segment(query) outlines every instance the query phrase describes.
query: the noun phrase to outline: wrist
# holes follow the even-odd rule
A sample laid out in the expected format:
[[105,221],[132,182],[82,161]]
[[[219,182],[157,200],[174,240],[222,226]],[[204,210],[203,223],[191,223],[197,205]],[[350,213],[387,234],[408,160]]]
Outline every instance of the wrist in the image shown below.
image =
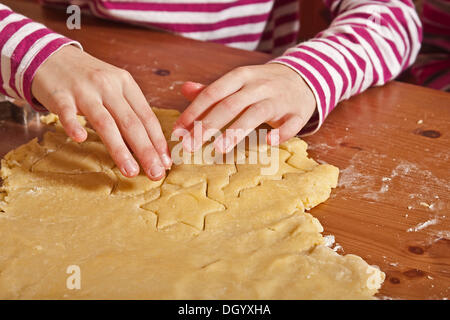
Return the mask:
[[[296,80],[304,90],[302,90],[303,95],[301,98],[303,108],[306,103],[311,107],[308,107],[310,114],[309,121],[302,130],[302,135],[310,135],[318,131],[326,115],[325,111],[326,99],[324,98],[323,89],[312,73],[302,65],[297,62],[293,62],[287,59],[282,56],[267,63],[269,64],[280,65],[292,72],[288,74],[296,73],[297,77]],[[304,104],[303,101],[309,101]]]
[[283,78],[290,82],[292,85],[287,87],[300,92],[300,99],[301,102],[298,108],[302,108],[302,113],[305,118],[310,119],[314,112],[317,112],[317,108],[318,104],[313,90],[311,87],[301,74],[295,69],[288,65],[283,64],[276,62],[270,62],[267,64],[272,66],[271,67],[276,69],[283,74]]
[[50,78],[55,77],[57,72],[61,70],[69,61],[74,59],[78,59],[83,52],[81,48],[77,46],[73,45],[66,45],[62,46],[56,50],[37,68],[35,73],[31,81],[31,93],[33,100],[39,100],[38,97],[43,93],[44,89],[44,83],[47,81],[45,80]]

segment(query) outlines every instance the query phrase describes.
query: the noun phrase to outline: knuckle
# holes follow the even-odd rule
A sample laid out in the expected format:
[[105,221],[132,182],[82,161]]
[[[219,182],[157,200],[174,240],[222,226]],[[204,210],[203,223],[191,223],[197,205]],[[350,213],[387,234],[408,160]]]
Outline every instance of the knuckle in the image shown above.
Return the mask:
[[223,100],[221,104],[223,105],[221,106],[227,110],[232,110],[234,108],[235,104],[234,102],[229,99],[224,99],[226,100]]
[[156,123],[153,119],[149,118],[146,117],[144,121],[143,119],[143,124],[147,131],[151,133],[153,131],[157,129],[158,129],[158,123]]
[[202,91],[203,94],[207,99],[212,100],[216,99],[219,95],[220,91],[216,86],[212,85]]
[[164,151],[166,149],[167,143],[165,139],[161,138],[157,138],[153,140],[154,146],[157,150]]
[[239,67],[233,70],[234,75],[241,78],[247,78],[251,72],[251,68],[247,66],[242,66],[244,67]]
[[239,103],[236,103],[238,102],[231,99],[226,99],[221,102],[221,107],[225,109],[227,112],[231,113],[235,113],[240,111]]
[[52,94],[50,98],[51,102],[52,106],[53,105],[61,111],[63,111],[69,107],[70,105],[68,100],[69,100],[67,95],[62,93],[57,92],[53,94]]
[[159,124],[158,120],[155,114],[154,113],[149,107],[145,106],[142,108],[143,112],[143,118],[145,122],[146,127],[148,127],[150,128],[154,126]]
[[137,154],[140,160],[140,162],[144,168],[151,168],[153,164],[158,164],[158,156],[153,146],[149,144],[138,151]]
[[138,123],[138,121],[134,115],[129,113],[127,113],[120,119],[120,123],[123,129],[127,131],[132,130],[137,127]]
[[54,103],[57,109],[58,113],[65,114],[73,109],[71,105],[64,99],[59,99],[54,102],[56,103]]
[[259,103],[261,104],[256,104],[253,108],[254,111],[260,114],[264,115],[269,118],[272,116],[272,108],[271,104],[267,103]]
[[133,78],[130,72],[124,69],[119,69],[118,73],[121,80],[125,82],[132,82],[133,80]]
[[258,90],[260,93],[264,93],[271,92],[273,87],[270,82],[266,81],[262,82],[258,85]]
[[98,70],[91,72],[90,76],[89,76],[92,82],[101,89],[103,89],[108,88],[111,84],[111,76],[106,72],[102,70]]
[[119,164],[124,161],[124,158],[127,153],[129,153],[129,151],[119,146],[111,145],[109,147],[111,157],[117,162],[119,162]]
[[107,117],[103,115],[99,115],[94,117],[91,120],[91,122],[94,128],[98,131],[103,132],[101,131],[106,131],[110,126],[110,119]]

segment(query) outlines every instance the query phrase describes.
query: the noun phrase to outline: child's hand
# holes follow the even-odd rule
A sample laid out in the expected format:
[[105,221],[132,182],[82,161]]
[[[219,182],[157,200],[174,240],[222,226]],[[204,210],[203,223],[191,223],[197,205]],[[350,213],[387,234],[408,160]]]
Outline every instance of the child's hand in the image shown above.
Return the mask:
[[171,165],[167,143],[162,131],[158,120],[151,109],[139,87],[128,72],[103,62],[72,46],[66,46],[51,56],[37,71],[32,84],[32,92],[34,97],[51,112],[57,114],[67,134],[75,141],[82,142],[87,138],[87,132],[78,122],[76,118],[77,113],[86,116],[105,144],[114,161],[125,176],[132,177],[139,173],[139,166],[128,148],[127,144],[135,154],[146,174],[153,180],[160,180]]
[[[182,92],[189,100],[193,100],[177,121],[174,128],[174,135],[178,137],[183,136],[183,145],[186,150],[191,152],[198,149],[214,135],[214,131],[223,129],[234,119],[236,119],[227,129],[242,129],[235,130],[233,135],[222,134],[213,142],[217,151],[224,153],[229,151],[254,129],[263,123],[267,123],[273,127],[279,129],[279,137],[272,132],[267,135],[267,142],[271,145],[276,145],[283,142],[296,135],[312,116],[316,107],[316,101],[310,88],[298,74],[286,66],[279,64],[262,65],[243,67],[238,68],[228,73],[207,87],[197,83],[188,82],[183,85]],[[193,128],[194,121],[202,121],[202,137],[194,137]],[[186,134],[187,129],[190,133]]]

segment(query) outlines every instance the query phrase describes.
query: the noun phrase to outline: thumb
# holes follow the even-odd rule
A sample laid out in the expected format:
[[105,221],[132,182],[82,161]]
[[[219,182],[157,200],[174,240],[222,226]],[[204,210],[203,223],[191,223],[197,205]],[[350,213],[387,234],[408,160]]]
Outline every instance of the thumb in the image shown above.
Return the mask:
[[197,96],[205,87],[203,84],[195,82],[188,81],[182,84],[181,91],[185,98],[192,102]]

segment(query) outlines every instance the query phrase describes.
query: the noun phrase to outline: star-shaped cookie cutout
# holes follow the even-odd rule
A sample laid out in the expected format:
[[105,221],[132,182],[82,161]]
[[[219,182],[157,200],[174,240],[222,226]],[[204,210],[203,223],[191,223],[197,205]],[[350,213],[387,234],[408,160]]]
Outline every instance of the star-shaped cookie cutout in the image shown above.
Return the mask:
[[184,223],[200,230],[203,230],[205,216],[213,212],[222,211],[226,209],[223,205],[207,197],[206,194],[207,183],[204,181],[192,186],[184,188],[176,185],[164,184],[161,188],[161,194],[159,198],[143,205],[142,208],[155,213],[158,217],[157,228],[161,229],[176,223]]

